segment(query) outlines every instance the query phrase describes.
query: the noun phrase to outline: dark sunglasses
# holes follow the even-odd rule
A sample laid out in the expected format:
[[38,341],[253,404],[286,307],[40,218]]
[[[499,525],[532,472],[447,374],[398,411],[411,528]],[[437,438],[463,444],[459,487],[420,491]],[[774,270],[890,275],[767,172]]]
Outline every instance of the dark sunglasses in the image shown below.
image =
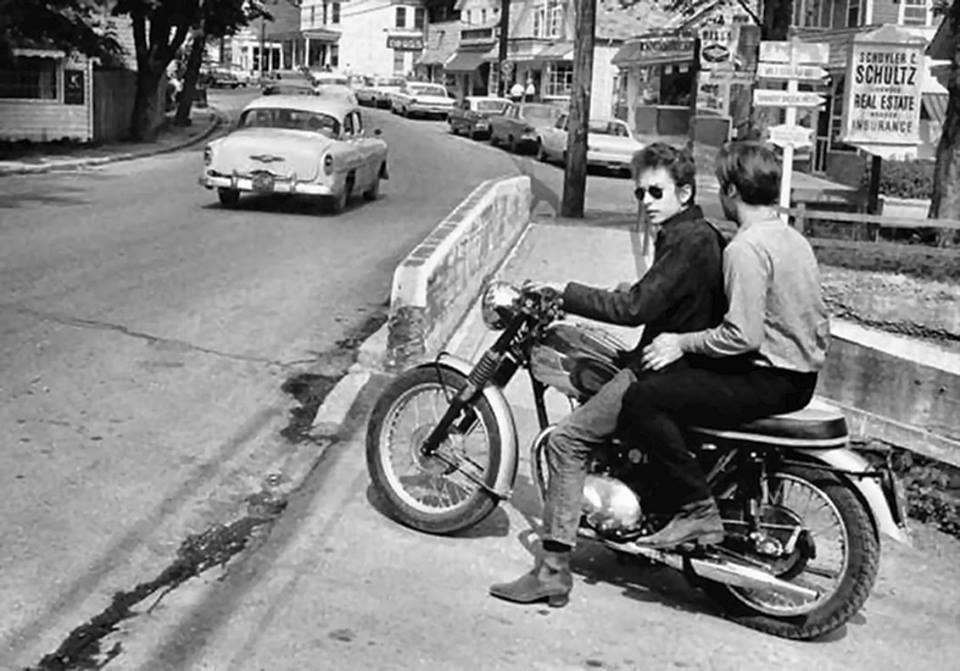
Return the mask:
[[663,188],[655,185],[648,188],[641,187],[637,187],[634,192],[637,200],[642,202],[647,192],[651,195],[654,200],[658,200],[662,198],[664,194]]

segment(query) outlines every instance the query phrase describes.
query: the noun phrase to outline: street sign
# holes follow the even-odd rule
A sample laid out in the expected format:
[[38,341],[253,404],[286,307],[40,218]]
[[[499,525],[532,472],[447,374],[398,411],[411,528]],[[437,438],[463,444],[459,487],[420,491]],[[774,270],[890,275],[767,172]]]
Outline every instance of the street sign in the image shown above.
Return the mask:
[[813,81],[820,80],[828,76],[828,72],[819,66],[799,65],[792,65],[788,63],[769,63],[759,62],[756,75],[760,78],[775,79],[795,79],[809,81]]
[[803,147],[812,146],[812,129],[803,126],[783,124],[769,127],[769,141],[774,144],[783,147],[790,145],[796,148]]
[[[759,61],[764,62],[806,64],[827,64],[829,60],[829,43],[812,43],[796,41],[761,41]],[[795,50],[793,59],[791,57],[791,47]]]
[[754,90],[754,105],[764,107],[817,107],[825,102],[825,97],[811,92],[794,92],[777,90],[761,89]]

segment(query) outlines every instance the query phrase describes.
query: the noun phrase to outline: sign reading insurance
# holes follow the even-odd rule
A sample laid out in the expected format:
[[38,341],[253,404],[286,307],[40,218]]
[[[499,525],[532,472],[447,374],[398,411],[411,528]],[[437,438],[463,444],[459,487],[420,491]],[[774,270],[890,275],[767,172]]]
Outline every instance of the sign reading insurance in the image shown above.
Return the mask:
[[919,129],[922,79],[925,67],[923,57],[924,41],[891,26],[886,26],[879,30],[854,37],[846,79],[843,122],[844,142],[852,144],[893,145],[916,145],[920,142]]

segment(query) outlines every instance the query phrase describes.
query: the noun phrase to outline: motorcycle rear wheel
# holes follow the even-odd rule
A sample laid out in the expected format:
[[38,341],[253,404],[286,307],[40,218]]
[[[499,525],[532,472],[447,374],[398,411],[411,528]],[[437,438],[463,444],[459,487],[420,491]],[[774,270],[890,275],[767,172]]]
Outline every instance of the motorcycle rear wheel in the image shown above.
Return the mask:
[[782,579],[814,585],[805,575],[823,579],[832,578],[835,584],[813,603],[779,604],[764,592],[704,581],[701,585],[705,592],[721,605],[727,617],[745,626],[784,638],[799,640],[811,640],[822,636],[840,627],[858,612],[870,594],[878,570],[880,550],[873,526],[863,505],[850,488],[830,474],[811,468],[788,467],[767,477],[768,499],[763,505],[779,508],[781,515],[798,519],[807,527],[811,526],[811,513],[805,516],[785,502],[784,489],[806,490],[810,501],[819,496],[819,520],[831,516],[835,518],[839,537],[834,553],[839,553],[839,566],[835,571],[823,568],[824,554],[830,555],[830,543],[825,540],[827,534],[812,534],[811,538],[818,555],[782,566],[779,575]]
[[[450,472],[449,464],[440,459],[419,455],[419,446],[442,416],[451,398],[462,390],[467,381],[461,373],[445,368],[423,367],[405,371],[391,383],[375,404],[367,429],[366,454],[368,470],[375,489],[381,494],[390,517],[404,525],[430,534],[449,534],[471,527],[486,518],[497,506],[498,498],[491,492],[465,476],[461,469],[466,469],[487,487],[493,487],[501,462],[501,437],[494,413],[486,399],[480,396],[470,408],[476,417],[466,435],[455,434],[441,445],[440,453],[460,463],[460,467]],[[407,460],[413,471],[402,475],[397,468],[397,460]],[[405,411],[414,409],[412,421],[404,425]]]

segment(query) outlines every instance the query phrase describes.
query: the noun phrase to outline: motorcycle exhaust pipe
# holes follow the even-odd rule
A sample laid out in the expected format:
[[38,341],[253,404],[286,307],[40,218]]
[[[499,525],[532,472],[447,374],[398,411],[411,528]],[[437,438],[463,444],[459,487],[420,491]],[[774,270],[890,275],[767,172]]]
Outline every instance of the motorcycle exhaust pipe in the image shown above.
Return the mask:
[[643,547],[630,542],[622,543],[602,538],[590,530],[581,528],[580,535],[601,542],[611,549],[647,559],[670,567],[682,572],[685,568],[685,561],[689,561],[689,566],[698,577],[715,582],[745,588],[774,590],[788,596],[810,600],[814,600],[820,596],[818,591],[782,580],[759,568],[747,565],[714,558],[692,557],[678,553]]

